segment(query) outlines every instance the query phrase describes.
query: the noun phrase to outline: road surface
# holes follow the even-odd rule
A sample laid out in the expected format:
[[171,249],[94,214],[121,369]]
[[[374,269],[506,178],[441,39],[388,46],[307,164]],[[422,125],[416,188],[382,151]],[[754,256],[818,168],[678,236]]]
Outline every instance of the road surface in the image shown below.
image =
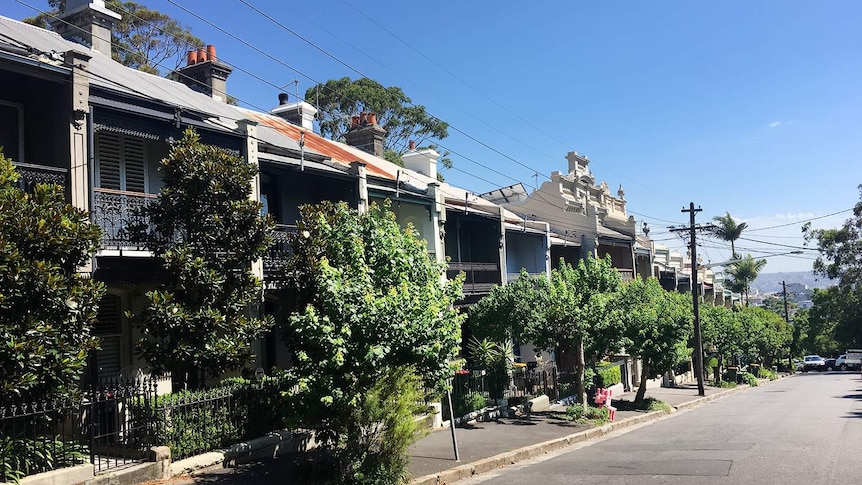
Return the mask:
[[497,485],[554,484],[800,484],[859,483],[862,478],[862,380],[859,373],[836,373],[800,374],[726,397],[691,410],[573,449],[562,450],[541,459],[511,466],[458,483],[464,485],[491,483]]

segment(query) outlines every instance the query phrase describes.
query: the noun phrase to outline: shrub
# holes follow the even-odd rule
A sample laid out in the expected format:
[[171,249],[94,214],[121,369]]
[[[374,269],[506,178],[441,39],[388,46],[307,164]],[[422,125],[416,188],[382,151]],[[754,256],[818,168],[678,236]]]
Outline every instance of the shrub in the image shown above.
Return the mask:
[[[481,393],[472,393],[468,394],[452,395],[452,405],[456,418],[462,417],[474,411],[482,409],[487,405],[487,400]],[[443,411],[443,419],[446,420],[450,419],[448,406],[444,402]]]
[[619,365],[606,365],[596,368],[597,380],[597,386],[601,388],[607,388],[621,382],[621,370]]
[[720,389],[721,388],[733,388],[737,387],[737,383],[734,381],[722,380],[719,384]]
[[89,457],[89,451],[87,447],[76,442],[66,442],[57,437],[15,438],[3,435],[0,439],[0,480],[18,483],[23,477],[85,462]]
[[772,370],[767,368],[761,367],[758,371],[758,378],[766,378],[770,380],[770,381],[775,380],[779,377],[776,372]]
[[586,406],[579,403],[574,403],[567,407],[564,419],[582,424],[592,421],[596,424],[603,424],[609,420],[609,410],[604,407],[596,407]]
[[753,387],[755,387],[759,385],[759,383],[756,377],[752,374],[748,372],[742,372],[741,374],[743,382]]
[[279,376],[253,383],[236,378],[222,382],[220,386],[204,391],[183,391],[156,397],[154,404],[139,400],[132,402],[130,408],[133,420],[150,420],[153,424],[153,444],[171,447],[173,457],[180,458],[215,450],[245,440],[257,437],[286,426],[287,402],[282,391],[286,386],[286,379]]

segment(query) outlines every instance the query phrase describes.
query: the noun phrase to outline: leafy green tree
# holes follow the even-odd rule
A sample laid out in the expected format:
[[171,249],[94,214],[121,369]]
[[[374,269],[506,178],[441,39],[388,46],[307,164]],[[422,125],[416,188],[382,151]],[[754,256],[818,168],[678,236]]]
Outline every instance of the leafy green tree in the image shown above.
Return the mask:
[[[383,442],[362,440],[363,428],[375,403],[369,390],[387,376],[413,368],[429,387],[438,386],[452,375],[447,360],[457,352],[463,316],[452,306],[461,294],[463,276],[450,281],[444,281],[445,266],[431,259],[413,227],[402,231],[388,207],[372,204],[368,212],[359,214],[343,203],[302,206],[297,232],[290,241],[294,256],[285,271],[293,309],[285,328],[285,343],[294,355],[292,372],[299,385],[296,396],[297,426],[313,429],[318,443],[335,454],[342,466],[340,480],[346,483],[371,483],[363,471],[378,461],[389,463],[392,453],[407,454],[407,448],[383,450]],[[396,483],[402,474],[393,472],[390,483]],[[409,390],[391,389],[394,396]],[[401,441],[409,446],[415,436]]]
[[742,294],[744,298],[746,307],[748,304],[750,287],[767,263],[765,259],[755,259],[749,254],[743,258],[732,264],[726,266],[726,273],[732,278],[726,282],[727,287],[733,291]]
[[812,296],[813,307],[809,309],[808,318],[807,334],[804,347],[812,353],[823,355],[829,355],[836,351],[849,348],[857,348],[862,342],[862,318],[859,311],[862,306],[858,299],[859,292],[853,291],[844,286],[835,286],[824,289],[816,289]]
[[860,199],[854,207],[852,217],[847,219],[840,228],[826,229],[812,229],[809,222],[802,228],[807,243],[815,242],[820,253],[813,266],[814,273],[834,279],[839,279],[840,285],[855,291],[860,290],[862,278],[862,185],[859,185]]
[[640,402],[645,398],[647,379],[659,377],[679,363],[684,361],[691,356],[687,344],[693,330],[693,317],[690,302],[684,294],[664,290],[655,278],[644,279],[638,278],[624,285],[618,297],[616,314],[622,323],[626,340],[626,347],[632,355],[637,355],[643,361],[639,387],[635,399]]
[[[112,34],[113,58],[126,66],[153,74],[165,73],[172,71],[180,66],[185,52],[203,46],[203,41],[191,34],[190,30],[168,15],[149,8],[142,4],[133,1],[105,0],[106,7],[122,16]],[[65,0],[48,0],[50,12],[25,19],[25,22],[49,29],[50,21],[65,9]],[[161,70],[157,67],[164,62],[173,63],[173,68]]]
[[135,317],[142,332],[138,347],[141,354],[156,372],[171,371],[176,385],[194,388],[200,386],[205,378],[217,376],[228,370],[238,369],[254,357],[251,344],[272,326],[272,319],[251,317],[262,298],[262,282],[252,272],[252,263],[262,258],[271,243],[272,220],[260,216],[261,203],[250,199],[251,186],[257,167],[221,148],[202,144],[196,132],[189,128],[180,140],[174,143],[167,158],[161,161],[160,169],[164,183],[157,200],[143,211],[150,225],[140,224],[131,228],[133,237],[147,246],[166,268],[167,279],[160,288],[147,293],[148,306]]
[[862,185],[859,185],[860,200],[854,207],[852,217],[848,218],[840,228],[826,229],[812,229],[809,222],[803,229],[806,241],[815,243],[820,253],[813,266],[815,274],[839,280],[838,287],[831,287],[825,290],[816,290],[812,298],[814,305],[809,314],[809,333],[807,341],[808,347],[826,355],[832,351],[862,346],[862,261]]
[[[419,145],[426,143],[436,149],[435,140],[442,140],[448,136],[448,124],[441,120],[427,113],[424,106],[413,104],[400,87],[386,87],[371,79],[363,78],[352,80],[347,76],[310,87],[305,94],[305,99],[317,104],[320,110],[318,121],[321,135],[339,141],[344,141],[345,135],[351,126],[351,117],[363,111],[376,113],[380,126],[386,130],[384,141],[384,155],[389,161],[401,165],[400,156],[406,152],[409,140],[414,140]],[[451,167],[451,162],[444,152],[441,161],[446,168]]]
[[716,216],[712,218],[718,225],[713,231],[716,236],[723,240],[730,242],[732,251],[731,259],[737,259],[738,255],[735,251],[735,241],[740,238],[742,233],[747,227],[747,222],[737,223],[730,214],[728,211],[724,216]]
[[0,150],[0,346],[0,406],[9,404],[13,401],[31,401],[74,394],[89,351],[98,347],[98,339],[91,335],[99,301],[104,291],[102,284],[78,273],[78,268],[88,263],[102,240],[99,227],[90,224],[86,213],[75,208],[66,202],[63,187],[39,183],[31,193],[23,192],[18,186],[19,175]]
[[760,362],[770,367],[775,359],[788,352],[792,341],[792,329],[783,318],[766,309],[757,307],[737,309],[742,320],[744,330],[748,335],[744,338],[748,343],[749,361],[754,362]]
[[468,325],[474,336],[479,340],[488,339],[494,342],[504,342],[509,340],[524,341],[526,329],[535,325],[546,317],[545,312],[549,289],[546,275],[532,276],[522,269],[517,279],[505,285],[494,286],[490,293],[469,308]]
[[735,312],[723,306],[703,305],[699,308],[702,327],[702,336],[703,346],[706,351],[716,355],[718,365],[715,369],[715,382],[719,382],[721,378],[721,371],[726,360],[732,360],[740,351],[740,343],[742,339],[742,328]]
[[549,351],[565,349],[573,349],[575,356],[575,385],[578,398],[581,403],[586,403],[586,388],[584,380],[584,372],[586,365],[586,355],[598,356],[619,348],[622,340],[622,328],[612,314],[612,302],[621,285],[620,275],[613,267],[609,256],[603,259],[597,259],[589,256],[573,267],[561,259],[560,266],[552,271],[545,310],[545,318],[539,319],[525,329],[525,339],[541,349]]

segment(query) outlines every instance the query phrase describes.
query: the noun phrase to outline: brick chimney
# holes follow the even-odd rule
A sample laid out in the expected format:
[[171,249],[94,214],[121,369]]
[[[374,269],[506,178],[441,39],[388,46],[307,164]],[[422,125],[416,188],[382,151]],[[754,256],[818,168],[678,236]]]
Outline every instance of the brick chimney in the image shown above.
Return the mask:
[[289,101],[289,97],[287,93],[280,93],[278,97],[279,101],[279,105],[271,110],[270,113],[280,117],[291,123],[313,131],[313,122],[318,110],[313,106],[301,100],[291,103]]
[[215,45],[208,45],[205,49],[201,48],[187,52],[187,66],[180,68],[175,72],[179,81],[187,85],[194,90],[201,92],[221,101],[227,101],[226,79],[232,73],[232,68],[219,61],[216,55]]
[[376,112],[362,112],[358,115],[352,116],[350,128],[345,135],[347,144],[379,157],[383,157],[383,139],[387,131],[377,124]]
[[64,11],[60,14],[59,18],[50,20],[51,27],[65,39],[82,44],[94,50],[110,57],[112,53],[111,34],[118,21],[122,18],[120,14],[106,8],[104,0],[67,0]]
[[433,179],[437,179],[437,164],[440,154],[432,149],[425,149],[415,150],[415,143],[411,140],[409,143],[410,150],[401,156],[405,168],[420,173]]

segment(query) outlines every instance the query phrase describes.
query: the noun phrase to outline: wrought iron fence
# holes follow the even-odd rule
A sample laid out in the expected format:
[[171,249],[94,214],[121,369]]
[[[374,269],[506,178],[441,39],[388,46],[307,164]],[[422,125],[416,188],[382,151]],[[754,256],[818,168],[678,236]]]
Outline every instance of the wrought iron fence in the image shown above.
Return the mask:
[[552,399],[558,399],[565,396],[572,381],[568,374],[560,374],[554,366],[546,369],[530,368],[516,368],[512,372],[499,375],[487,370],[476,370],[455,374],[452,381],[452,395],[454,399],[468,397],[474,394],[480,394],[492,402],[496,399],[509,399],[523,397],[530,397],[542,394],[548,395]]
[[0,482],[14,480],[24,476],[87,462],[92,463],[98,473],[127,464],[142,461],[152,443],[152,437],[148,423],[139,420],[130,412],[133,402],[151,407],[155,396],[155,382],[148,380],[104,382],[93,386],[78,398],[13,404],[0,407]]

